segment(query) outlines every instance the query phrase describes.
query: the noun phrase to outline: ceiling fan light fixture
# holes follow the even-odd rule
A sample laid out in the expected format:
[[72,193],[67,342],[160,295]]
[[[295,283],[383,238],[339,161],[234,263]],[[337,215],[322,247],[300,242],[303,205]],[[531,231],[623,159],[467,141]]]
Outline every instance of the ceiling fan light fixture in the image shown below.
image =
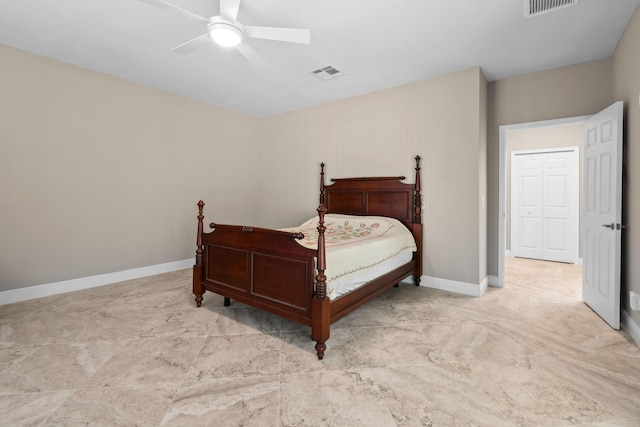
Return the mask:
[[236,47],[242,40],[243,33],[239,28],[231,24],[223,22],[217,22],[209,25],[209,32],[212,39],[219,45],[226,47]]

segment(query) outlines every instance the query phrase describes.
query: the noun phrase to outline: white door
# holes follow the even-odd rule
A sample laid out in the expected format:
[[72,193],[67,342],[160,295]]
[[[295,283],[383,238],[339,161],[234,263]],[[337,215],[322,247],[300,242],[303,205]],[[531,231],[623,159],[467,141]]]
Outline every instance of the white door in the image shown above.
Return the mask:
[[579,192],[578,163],[578,148],[574,147],[555,151],[520,151],[512,153],[512,255],[523,257],[562,262],[574,263],[577,259],[578,237],[578,196]]
[[622,165],[622,138],[623,102],[618,102],[588,119],[585,124],[585,162],[584,177],[585,183],[584,212],[583,301],[587,304],[614,329],[619,329],[620,321],[620,269],[621,247]]
[[512,255],[522,257],[538,259],[542,257],[542,186],[543,154],[526,154],[512,153],[512,219],[511,223],[512,239]]

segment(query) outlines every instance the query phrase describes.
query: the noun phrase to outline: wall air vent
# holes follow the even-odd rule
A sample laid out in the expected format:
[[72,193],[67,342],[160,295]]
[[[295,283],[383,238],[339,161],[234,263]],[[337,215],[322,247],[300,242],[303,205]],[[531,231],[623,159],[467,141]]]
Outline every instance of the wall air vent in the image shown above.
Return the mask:
[[579,0],[524,0],[524,10],[525,18],[530,18],[569,7],[577,5],[579,2]]
[[317,77],[322,80],[327,80],[344,75],[344,73],[332,66],[330,65],[321,68],[310,72]]

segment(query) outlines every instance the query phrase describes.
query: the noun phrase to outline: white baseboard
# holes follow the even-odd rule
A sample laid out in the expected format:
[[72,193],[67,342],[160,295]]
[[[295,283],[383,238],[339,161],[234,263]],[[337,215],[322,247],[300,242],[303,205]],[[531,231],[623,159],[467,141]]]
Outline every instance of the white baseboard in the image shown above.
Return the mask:
[[631,316],[626,310],[622,310],[622,325],[624,330],[626,330],[635,342],[638,347],[640,347],[640,325],[637,324]]
[[472,296],[477,297],[481,297],[487,289],[488,283],[488,277],[483,280],[480,284],[476,284],[445,279],[428,276],[422,276],[420,285],[436,289]]
[[500,287],[504,287],[504,285],[499,283],[498,276],[493,275],[489,275],[488,278],[488,284],[489,286]]
[[8,304],[48,296],[106,285],[120,282],[188,268],[194,265],[194,259],[185,260],[172,262],[122,271],[75,279],[68,280],[64,281],[21,288],[0,292],[0,305]]

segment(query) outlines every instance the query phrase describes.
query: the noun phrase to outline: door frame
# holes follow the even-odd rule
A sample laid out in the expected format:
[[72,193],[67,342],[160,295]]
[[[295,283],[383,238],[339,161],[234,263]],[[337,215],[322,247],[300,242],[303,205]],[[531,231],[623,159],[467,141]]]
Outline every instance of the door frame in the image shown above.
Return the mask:
[[498,215],[499,219],[498,236],[498,275],[495,282],[490,285],[501,287],[505,286],[505,262],[506,240],[506,157],[507,132],[515,130],[521,130],[530,128],[562,126],[576,124],[583,124],[591,115],[565,118],[523,123],[508,125],[503,125],[499,127],[499,206]]
[[[575,203],[573,213],[570,218],[571,222],[571,229],[575,239],[571,244],[574,245],[572,263],[578,265],[580,264],[580,258],[579,254],[580,250],[580,228],[579,230],[581,202],[579,180],[580,172],[580,150],[578,146],[568,146],[564,147],[527,149],[512,151],[510,160],[511,164],[511,191],[509,196],[511,213],[511,218],[510,222],[511,226],[510,234],[511,238],[510,244],[511,252],[513,252],[514,242],[514,218],[515,214],[514,207],[514,199],[513,195],[514,189],[514,158],[519,155],[542,154],[563,152],[564,153],[571,153],[571,160],[574,171],[573,181],[570,187]],[[506,223],[505,225],[505,233],[506,231]]]

